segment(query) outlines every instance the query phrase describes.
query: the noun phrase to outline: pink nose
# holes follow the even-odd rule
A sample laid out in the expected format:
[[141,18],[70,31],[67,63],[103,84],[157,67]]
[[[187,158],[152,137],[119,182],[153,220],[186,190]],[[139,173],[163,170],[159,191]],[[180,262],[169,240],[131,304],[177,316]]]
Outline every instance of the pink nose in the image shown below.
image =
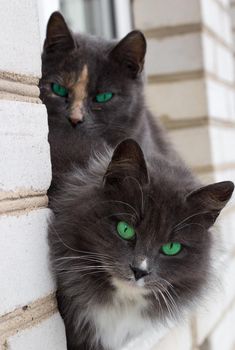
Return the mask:
[[83,119],[81,119],[69,118],[69,123],[70,121],[71,125],[75,127],[77,124],[83,122]]

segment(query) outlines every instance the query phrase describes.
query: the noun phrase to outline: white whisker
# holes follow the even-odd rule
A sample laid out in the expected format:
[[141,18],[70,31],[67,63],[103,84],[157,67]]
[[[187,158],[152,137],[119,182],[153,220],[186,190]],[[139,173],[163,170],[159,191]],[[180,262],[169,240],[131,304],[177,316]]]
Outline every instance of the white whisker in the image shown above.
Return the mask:
[[202,212],[198,212],[187,217],[180,222],[174,226],[173,230],[175,231],[175,229],[185,222],[191,218],[195,217],[196,216],[206,214],[210,212],[208,211],[204,211]]

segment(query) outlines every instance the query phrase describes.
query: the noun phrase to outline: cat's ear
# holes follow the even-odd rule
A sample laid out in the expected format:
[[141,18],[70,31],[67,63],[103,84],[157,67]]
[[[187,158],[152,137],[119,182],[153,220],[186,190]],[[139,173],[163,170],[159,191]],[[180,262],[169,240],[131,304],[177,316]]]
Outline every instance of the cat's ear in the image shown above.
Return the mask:
[[135,76],[143,70],[145,54],[146,54],[146,40],[144,36],[140,31],[134,30],[125,36],[112,50],[110,54],[110,57],[126,67],[130,71],[133,76]]
[[208,226],[212,225],[220,213],[220,212],[225,206],[231,197],[234,189],[234,184],[230,181],[223,181],[225,182],[220,182],[208,185],[200,188],[190,193],[186,198],[187,203],[195,210],[200,213],[200,211],[206,215],[208,220],[211,221]]
[[56,10],[50,17],[47,25],[46,38],[44,44],[44,48],[47,52],[49,50],[51,51],[64,49],[62,50],[70,50],[75,48],[76,46],[75,41],[72,34],[69,29],[65,21],[63,16],[58,12]]
[[148,183],[148,173],[146,164],[143,153],[140,147],[137,142],[132,139],[126,139],[119,144],[114,151],[111,161],[104,177],[104,181],[105,185],[111,185],[113,186],[122,184],[124,179],[127,180],[133,178],[137,180],[141,186]]

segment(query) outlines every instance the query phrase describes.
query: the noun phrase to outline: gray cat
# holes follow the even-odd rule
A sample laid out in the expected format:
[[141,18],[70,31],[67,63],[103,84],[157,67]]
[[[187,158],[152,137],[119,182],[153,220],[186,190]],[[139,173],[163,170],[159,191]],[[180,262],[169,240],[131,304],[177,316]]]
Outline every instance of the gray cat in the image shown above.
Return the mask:
[[49,239],[52,265],[57,279],[59,308],[65,322],[69,350],[118,350],[147,330],[156,328],[172,319],[182,318],[182,312],[196,303],[208,287],[212,270],[213,244],[214,238],[210,230],[216,219],[232,195],[234,184],[228,181],[217,183],[202,187],[180,161],[174,164],[159,154],[146,159],[140,147],[134,140],[128,139],[118,144],[113,154],[107,151],[100,155],[91,158],[86,169],[79,168],[69,175],[52,203],[54,214],[49,229]]
[[154,119],[146,107],[143,91],[143,80],[142,73],[146,49],[146,41],[142,33],[138,31],[133,31],[120,41],[109,41],[90,36],[71,33],[64,19],[60,13],[54,12],[49,20],[47,28],[47,33],[42,56],[42,77],[40,83],[41,98],[47,107],[49,122],[49,138],[51,153],[53,176],[52,185],[49,194],[55,189],[60,178],[75,164],[83,166],[87,163],[92,149],[102,150],[104,142],[110,146],[114,147],[124,139],[130,137],[136,140],[144,150],[153,153],[158,152],[167,157],[174,159],[178,157],[172,149],[158,121]]

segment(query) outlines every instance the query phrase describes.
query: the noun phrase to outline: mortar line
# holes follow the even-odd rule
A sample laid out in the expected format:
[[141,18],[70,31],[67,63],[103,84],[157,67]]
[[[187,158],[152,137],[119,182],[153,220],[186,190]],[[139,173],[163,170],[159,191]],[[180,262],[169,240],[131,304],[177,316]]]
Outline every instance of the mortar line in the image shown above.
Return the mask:
[[182,118],[173,118],[166,115],[161,115],[160,119],[164,126],[169,130],[173,130],[189,128],[201,127],[208,126],[206,127],[214,126],[223,127],[233,129],[235,128],[235,121],[221,118],[217,117],[207,116],[194,117]]
[[203,79],[204,80],[211,80],[220,84],[227,87],[228,88],[234,90],[235,88],[235,82],[231,82],[227,80],[223,79],[212,73],[203,69],[197,69],[199,70],[182,71],[169,73],[157,74],[151,74],[147,76],[147,83],[152,85],[153,84],[165,84],[175,82],[182,82],[190,80],[190,81]]
[[162,39],[191,34],[206,34],[216,41],[219,44],[228,50],[232,53],[234,53],[234,49],[232,44],[225,40],[210,27],[206,24],[201,22],[197,22],[193,23],[185,23],[167,26],[163,26],[145,29],[143,31],[147,38],[152,39],[157,39],[161,40]]
[[31,328],[36,325],[40,324],[43,320],[47,319],[55,313],[57,312],[57,304],[54,293],[42,298],[41,298],[32,303],[26,305],[0,317],[0,333],[3,343],[11,336],[14,335],[20,331]]
[[34,196],[17,199],[3,200],[0,201],[0,215],[5,215],[15,213],[16,211],[23,210],[31,211],[36,209],[41,208],[47,207],[48,203],[48,197],[45,195],[41,196]]
[[22,199],[28,197],[35,197],[42,196],[47,194],[47,191],[37,191],[24,189],[18,188],[20,189],[16,189],[13,191],[0,191],[0,202],[3,200],[7,200]]
[[16,82],[29,85],[35,85],[37,86],[39,82],[39,77],[31,75],[22,74],[6,71],[1,71],[0,69],[0,79],[7,81]]

